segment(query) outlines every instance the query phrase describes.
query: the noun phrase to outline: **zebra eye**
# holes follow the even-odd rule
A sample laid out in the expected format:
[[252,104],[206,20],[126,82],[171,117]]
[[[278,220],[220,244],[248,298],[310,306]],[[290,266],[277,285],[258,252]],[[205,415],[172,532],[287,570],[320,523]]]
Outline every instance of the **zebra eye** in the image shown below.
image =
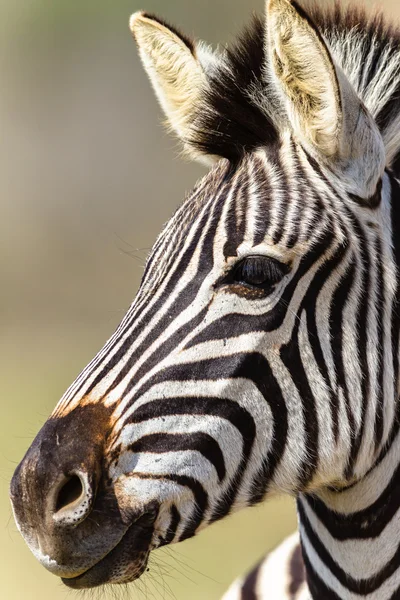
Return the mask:
[[283,277],[290,271],[288,266],[272,258],[259,255],[245,257],[235,268],[231,276],[231,283],[235,283],[254,288],[267,289],[272,287],[284,278]]

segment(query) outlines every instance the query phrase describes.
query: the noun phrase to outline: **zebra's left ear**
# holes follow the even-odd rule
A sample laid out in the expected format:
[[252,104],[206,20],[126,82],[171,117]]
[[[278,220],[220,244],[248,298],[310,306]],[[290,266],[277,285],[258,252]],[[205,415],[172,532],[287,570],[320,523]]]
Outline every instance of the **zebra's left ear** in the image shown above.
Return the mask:
[[267,66],[278,93],[284,103],[291,126],[295,134],[313,154],[317,154],[330,168],[339,174],[349,192],[366,199],[374,195],[385,166],[385,152],[382,137],[372,117],[358,97],[344,73],[335,63],[322,36],[303,9],[293,0],[267,0]]
[[[133,14],[130,20],[130,27],[138,46],[141,59],[143,65],[166,117],[166,123],[178,136],[184,144],[186,151],[197,158],[202,158],[201,154],[192,142],[194,128],[193,122],[207,84],[206,69],[214,60],[213,54],[202,43],[196,43],[157,17],[143,12]],[[213,161],[210,157],[207,162]]]

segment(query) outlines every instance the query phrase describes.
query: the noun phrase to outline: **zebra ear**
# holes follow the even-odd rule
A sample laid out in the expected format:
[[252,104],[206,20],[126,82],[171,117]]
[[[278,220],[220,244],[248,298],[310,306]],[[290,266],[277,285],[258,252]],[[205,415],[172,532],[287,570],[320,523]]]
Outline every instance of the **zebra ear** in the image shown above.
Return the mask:
[[186,150],[191,154],[195,151],[187,141],[191,138],[190,133],[192,122],[203,91],[206,85],[206,74],[198,54],[206,55],[205,47],[196,46],[194,42],[156,17],[142,12],[133,14],[130,20],[130,27],[138,46],[140,55],[144,68],[148,75],[159,102],[167,118],[167,124],[178,136],[184,142]]
[[311,150],[337,170],[347,183],[350,192],[366,198],[374,194],[385,165],[385,153],[382,138],[372,117],[358,97],[343,72],[335,64],[322,36],[302,8],[293,0],[267,0],[267,51],[270,74],[283,101],[293,131]]

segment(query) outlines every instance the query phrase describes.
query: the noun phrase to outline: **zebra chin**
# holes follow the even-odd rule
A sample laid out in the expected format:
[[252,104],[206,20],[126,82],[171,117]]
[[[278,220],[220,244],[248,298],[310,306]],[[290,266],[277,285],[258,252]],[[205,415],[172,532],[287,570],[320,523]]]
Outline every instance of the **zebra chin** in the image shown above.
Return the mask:
[[149,510],[129,527],[119,543],[103,558],[83,573],[73,577],[62,577],[63,584],[73,589],[80,589],[91,588],[107,584],[122,584],[129,583],[139,578],[146,570],[152,543],[154,524],[157,512],[156,510]]

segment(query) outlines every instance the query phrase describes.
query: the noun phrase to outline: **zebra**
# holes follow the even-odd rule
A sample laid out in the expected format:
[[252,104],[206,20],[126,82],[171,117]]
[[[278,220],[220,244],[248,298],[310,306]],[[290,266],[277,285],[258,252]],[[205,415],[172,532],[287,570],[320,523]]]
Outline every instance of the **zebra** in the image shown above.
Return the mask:
[[158,17],[139,11],[129,21],[143,64],[170,127],[178,135],[185,153],[212,166],[166,224],[150,253],[136,298],[113,335],[70,387],[36,437],[12,478],[10,494],[17,526],[37,560],[72,589],[131,582],[145,571],[151,550],[189,538],[236,510],[257,504],[280,492],[296,497],[300,529],[247,577],[235,583],[225,598],[340,599],[400,599],[400,548],[398,540],[400,507],[399,356],[400,170],[400,34],[381,17],[369,17],[360,9],[302,7],[294,0],[266,0],[265,18],[257,18],[232,46],[215,51],[202,42],[195,42]]

